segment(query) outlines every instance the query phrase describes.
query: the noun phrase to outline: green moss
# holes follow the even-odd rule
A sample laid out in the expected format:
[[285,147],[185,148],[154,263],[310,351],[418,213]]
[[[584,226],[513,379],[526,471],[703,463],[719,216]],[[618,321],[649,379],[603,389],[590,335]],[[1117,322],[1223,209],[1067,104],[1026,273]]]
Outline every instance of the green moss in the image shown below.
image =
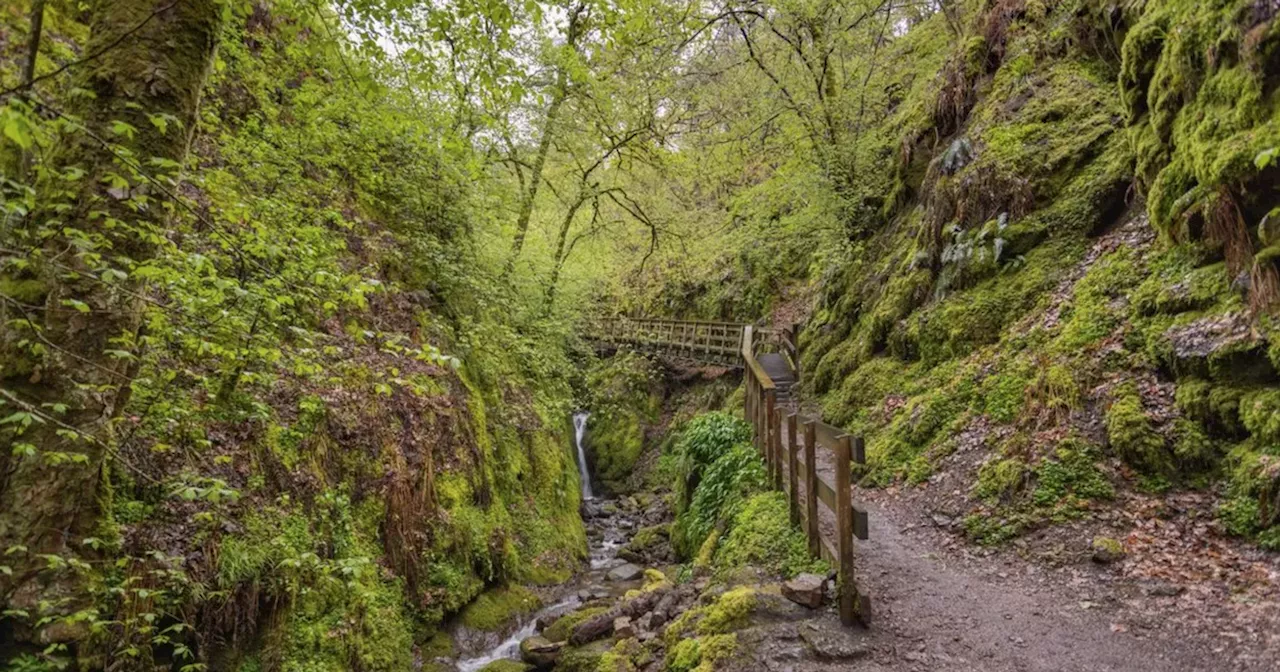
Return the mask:
[[567,640],[576,626],[592,617],[608,611],[608,607],[587,607],[570,612],[561,616],[543,631],[543,636],[552,641],[563,641]]
[[1035,473],[1036,486],[1032,496],[1033,503],[1041,507],[1053,507],[1056,511],[1064,507],[1076,508],[1089,500],[1108,500],[1114,497],[1114,488],[1097,467],[1099,456],[1095,447],[1077,438],[1062,441],[1055,450],[1052,458],[1043,460],[1036,466]]
[[1120,558],[1124,556],[1125,552],[1123,545],[1117,540],[1111,537],[1097,536],[1092,540],[1092,546],[1095,556],[1114,558]]
[[593,461],[594,475],[605,489],[612,492],[623,492],[645,447],[646,428],[657,422],[662,398],[655,384],[658,374],[649,360],[633,353],[624,352],[599,362],[588,373],[588,387],[592,392],[591,407],[592,414],[588,421],[588,449]]
[[921,382],[925,391],[909,399],[903,409],[897,413],[884,429],[870,435],[868,445],[868,472],[865,480],[871,483],[887,483],[896,478],[908,477],[913,472],[920,478],[926,478],[933,468],[926,454],[939,435],[945,436],[963,422],[977,392],[976,376],[972,370],[953,367],[936,367]]
[[1271,389],[1249,393],[1241,398],[1239,410],[1242,424],[1255,439],[1265,444],[1275,445],[1280,443],[1280,390]]
[[1136,384],[1130,381],[1116,386],[1112,393],[1111,404],[1106,413],[1106,425],[1109,443],[1119,456],[1131,465],[1149,474],[1167,474],[1173,471],[1171,455],[1166,449],[1164,439],[1155,431],[1144,409]]
[[1234,435],[1243,431],[1245,427],[1240,418],[1241,401],[1246,394],[1244,390],[1226,385],[1212,383],[1204,379],[1192,377],[1179,380],[1175,392],[1175,400],[1180,410],[1188,417],[1207,427],[1228,435]]
[[745,625],[749,616],[756,604],[756,594],[754,589],[748,586],[743,586],[728,591],[722,595],[711,605],[707,607],[696,627],[696,631],[699,635],[720,634],[739,629]]
[[1025,462],[1017,458],[1007,458],[985,462],[979,470],[978,479],[974,487],[974,495],[993,503],[1000,501],[1010,501],[1024,488],[1028,480],[1029,471]]
[[643,552],[647,551],[664,542],[669,538],[669,524],[658,524],[660,525],[645,526],[640,528],[631,538],[626,547],[634,551]]
[[597,672],[604,657],[610,653],[613,645],[609,640],[598,640],[582,646],[564,648],[557,661],[555,668],[556,672]]
[[461,622],[469,628],[487,631],[498,630],[518,617],[532,613],[540,606],[541,602],[537,595],[528,589],[521,586],[506,586],[485,591],[461,612]]
[[915,312],[907,320],[907,335],[915,344],[921,360],[927,364],[934,364],[969,354],[979,347],[997,342],[1005,327],[1018,316],[1024,314],[1045,298],[1062,272],[1079,253],[1080,244],[1063,240],[1050,242],[1036,247],[1027,254],[1024,261],[1004,273],[984,281],[970,289],[953,294],[938,304]]
[[754,495],[746,501],[733,520],[723,544],[716,551],[713,565],[718,572],[728,572],[747,566],[759,567],[771,573],[791,577],[802,572],[825,573],[826,562],[809,557],[806,536],[790,523],[788,502],[785,493],[772,491]]
[[1128,309],[1121,301],[1142,278],[1141,269],[1136,259],[1136,251],[1130,247],[1122,247],[1101,257],[1093,263],[1083,277],[1075,284],[1065,321],[1052,347],[1056,352],[1075,355],[1080,349],[1091,347],[1116,332],[1128,316]]
[[967,536],[976,543],[989,546],[1001,544],[1020,535],[1024,531],[1026,521],[1017,515],[993,515],[974,513],[966,516],[963,522]]
[[979,398],[983,410],[992,420],[1002,423],[1010,423],[1019,417],[1027,404],[1027,388],[1031,381],[1032,369],[1029,360],[1020,358],[1001,368],[1000,372],[984,379],[979,389]]
[[737,648],[737,634],[721,634],[679,641],[668,653],[664,669],[670,672],[712,672],[718,668],[718,663],[731,659]]

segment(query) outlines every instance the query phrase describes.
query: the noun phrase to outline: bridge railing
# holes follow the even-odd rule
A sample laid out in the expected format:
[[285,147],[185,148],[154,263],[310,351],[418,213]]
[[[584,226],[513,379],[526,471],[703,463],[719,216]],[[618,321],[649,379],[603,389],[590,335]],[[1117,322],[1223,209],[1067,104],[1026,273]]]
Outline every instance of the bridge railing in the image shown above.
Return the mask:
[[[853,539],[868,539],[867,513],[852,505],[851,464],[865,464],[864,441],[837,428],[793,412],[784,414],[778,406],[776,385],[756,359],[758,340],[755,327],[748,325],[743,329],[741,352],[744,363],[744,413],[753,428],[755,446],[765,458],[771,485],[788,494],[791,522],[805,531],[811,554],[828,560],[837,567],[839,610],[843,624],[869,624],[871,615],[869,596],[858,589],[855,577]],[[824,465],[827,455],[833,456],[829,465]],[[826,448],[820,456],[819,447]]]
[[656,318],[602,317],[589,322],[587,336],[596,340],[617,345],[627,345],[636,349],[732,367],[742,366],[740,352],[743,323],[687,320],[675,320]]

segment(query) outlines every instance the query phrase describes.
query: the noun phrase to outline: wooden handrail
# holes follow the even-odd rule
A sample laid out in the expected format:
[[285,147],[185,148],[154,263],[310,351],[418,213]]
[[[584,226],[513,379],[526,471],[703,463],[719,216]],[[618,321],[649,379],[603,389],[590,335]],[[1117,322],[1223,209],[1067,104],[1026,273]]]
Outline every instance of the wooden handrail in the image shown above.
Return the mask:
[[[777,386],[757,359],[758,335],[762,330],[747,324],[743,330],[741,355],[744,362],[744,415],[753,428],[754,442],[766,461],[768,481],[773,487],[788,494],[792,522],[805,531],[811,554],[827,559],[837,566],[839,607],[842,622],[849,626],[857,622],[870,624],[870,602],[866,593],[860,593],[856,584],[853,539],[868,539],[867,513],[852,504],[851,465],[865,463],[865,448],[861,438],[851,436],[839,428],[792,413],[785,420],[777,405]],[[834,483],[830,483],[818,474],[817,447],[825,448],[833,455]],[[786,355],[794,360],[797,355],[785,330],[770,333],[781,341]],[[835,518],[834,535],[824,535],[820,521],[823,507]],[[800,423],[804,424],[803,459],[797,430]],[[804,484],[804,508],[801,507],[800,482]]]

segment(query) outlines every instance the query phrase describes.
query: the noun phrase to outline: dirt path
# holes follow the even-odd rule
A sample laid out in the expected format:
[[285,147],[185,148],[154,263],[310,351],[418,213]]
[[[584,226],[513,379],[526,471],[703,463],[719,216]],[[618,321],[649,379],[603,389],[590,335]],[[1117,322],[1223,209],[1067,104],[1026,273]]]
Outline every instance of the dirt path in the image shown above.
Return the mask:
[[873,653],[863,670],[947,670],[1099,672],[1187,671],[1235,669],[1191,639],[1172,640],[1162,634],[1144,637],[1112,624],[1105,614],[1042,572],[1026,567],[997,567],[990,575],[936,548],[930,535],[905,534],[917,524],[909,514],[869,503],[870,539],[859,544],[858,556],[863,585],[872,595],[876,621],[870,633]]
[[[1010,553],[995,553],[969,545],[951,533],[938,529],[915,503],[878,491],[855,491],[855,505],[868,511],[869,539],[856,544],[859,587],[871,594],[874,622],[866,637],[873,654],[848,670],[941,670],[1043,672],[1280,671],[1280,662],[1254,656],[1228,655],[1211,637],[1189,631],[1177,618],[1155,618],[1145,627],[1136,627],[1117,586],[1108,582],[1105,573],[1067,569],[1049,569]],[[832,483],[833,466],[829,451],[817,452],[819,477]],[[820,524],[826,537],[834,534],[834,518],[826,507],[820,507]],[[801,479],[800,498],[806,497]]]

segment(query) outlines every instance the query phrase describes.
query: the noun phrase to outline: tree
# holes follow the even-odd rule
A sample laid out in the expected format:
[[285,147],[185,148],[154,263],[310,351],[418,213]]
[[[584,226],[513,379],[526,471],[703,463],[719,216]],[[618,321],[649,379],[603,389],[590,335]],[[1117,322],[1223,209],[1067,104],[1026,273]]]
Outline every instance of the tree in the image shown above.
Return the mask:
[[511,251],[503,272],[504,277],[510,275],[523,247],[550,148],[556,135],[556,126],[561,108],[570,94],[570,69],[574,68],[578,55],[579,42],[583,32],[587,9],[584,3],[578,2],[568,12],[564,47],[559,50],[555,67],[555,83],[551,91],[529,177],[522,196],[516,222],[516,231]]
[[[47,109],[65,118],[68,131],[39,177],[36,208],[6,245],[5,284],[22,291],[7,291],[0,337],[0,379],[7,416],[0,445],[0,542],[13,575],[0,575],[0,588],[10,609],[22,609],[35,616],[42,600],[68,596],[76,582],[76,562],[55,573],[41,572],[37,556],[77,559],[91,553],[85,547],[100,514],[104,460],[114,451],[113,420],[128,398],[141,316],[139,270],[164,238],[178,172],[186,159],[200,98],[223,23],[224,2],[217,0],[97,0],[89,11],[91,59],[79,65],[78,86],[92,94],[73,97],[65,110]],[[78,627],[44,627],[41,640],[74,640]]]

